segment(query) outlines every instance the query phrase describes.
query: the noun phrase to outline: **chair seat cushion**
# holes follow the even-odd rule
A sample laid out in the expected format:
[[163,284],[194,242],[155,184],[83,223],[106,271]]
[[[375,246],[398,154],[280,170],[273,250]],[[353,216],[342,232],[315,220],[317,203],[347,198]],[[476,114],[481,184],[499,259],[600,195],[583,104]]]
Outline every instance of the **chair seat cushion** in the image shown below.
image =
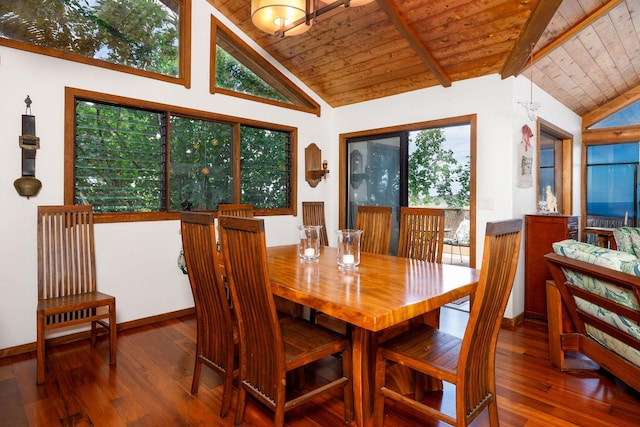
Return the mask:
[[[554,252],[571,258],[630,274],[640,276],[640,261],[635,256],[625,252],[608,249],[573,240],[566,240],[552,244]],[[563,269],[564,276],[569,284],[606,298],[619,304],[640,312],[640,305],[635,295],[631,290],[617,286],[613,283],[600,280],[567,269]],[[624,316],[577,297],[573,297],[578,308],[640,340],[640,325]],[[598,342],[636,365],[640,367],[640,352],[594,327],[586,324],[587,333]]]
[[635,257],[640,258],[640,228],[630,227],[617,227],[613,232],[618,250],[635,256]]

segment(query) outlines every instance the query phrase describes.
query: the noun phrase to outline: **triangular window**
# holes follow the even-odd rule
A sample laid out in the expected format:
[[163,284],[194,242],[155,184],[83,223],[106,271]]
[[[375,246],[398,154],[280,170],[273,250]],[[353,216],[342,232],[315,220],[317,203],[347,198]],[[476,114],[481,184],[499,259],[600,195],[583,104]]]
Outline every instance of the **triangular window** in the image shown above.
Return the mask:
[[241,97],[257,101],[308,112],[320,115],[320,105],[310,97],[273,66],[212,16],[211,25],[212,30],[211,39],[211,46],[217,46],[211,57],[211,66],[210,93],[223,93],[228,95]]
[[609,116],[589,127],[589,129],[597,129],[617,127],[625,126],[640,125],[640,101],[636,101],[636,102]]

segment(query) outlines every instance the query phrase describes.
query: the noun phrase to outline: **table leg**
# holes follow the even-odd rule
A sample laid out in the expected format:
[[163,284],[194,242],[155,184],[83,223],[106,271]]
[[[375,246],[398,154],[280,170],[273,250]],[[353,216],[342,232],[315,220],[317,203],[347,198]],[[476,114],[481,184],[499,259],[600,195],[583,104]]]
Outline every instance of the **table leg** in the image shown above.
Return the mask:
[[372,386],[373,382],[371,375],[370,362],[370,354],[371,332],[359,327],[354,326],[352,333],[353,376],[352,380],[354,395],[354,401],[356,424],[361,427],[367,426],[370,420],[372,408],[371,403]]

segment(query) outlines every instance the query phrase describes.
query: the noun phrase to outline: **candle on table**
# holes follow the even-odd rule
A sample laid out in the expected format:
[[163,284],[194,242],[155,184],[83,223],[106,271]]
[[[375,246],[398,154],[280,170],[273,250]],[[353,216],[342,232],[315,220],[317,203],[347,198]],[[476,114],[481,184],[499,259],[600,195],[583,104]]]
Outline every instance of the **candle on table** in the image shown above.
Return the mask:
[[349,254],[344,254],[343,257],[342,262],[343,260],[343,264],[347,265],[354,264],[355,261],[354,256],[355,255]]
[[313,248],[306,248],[304,251],[304,256],[307,257],[311,257],[315,256],[315,249]]

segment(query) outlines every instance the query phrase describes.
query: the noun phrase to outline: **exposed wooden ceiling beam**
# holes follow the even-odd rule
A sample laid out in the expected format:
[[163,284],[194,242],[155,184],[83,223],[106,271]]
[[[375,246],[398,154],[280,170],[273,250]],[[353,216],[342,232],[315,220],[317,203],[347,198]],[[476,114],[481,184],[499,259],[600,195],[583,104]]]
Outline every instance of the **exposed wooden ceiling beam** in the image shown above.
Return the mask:
[[382,10],[386,13],[393,24],[410,46],[417,54],[438,80],[442,86],[447,87],[451,86],[452,82],[449,76],[412,28],[407,22],[399,13],[397,9],[391,4],[389,0],[376,0]]
[[570,28],[564,33],[560,35],[553,41],[535,53],[533,58],[534,62],[548,54],[572,37],[576,35],[599,18],[608,13],[612,9],[625,0],[610,0],[604,4],[580,21]]
[[530,55],[531,51],[531,45],[537,43],[546,28],[562,2],[562,0],[540,0],[533,11],[503,67],[501,74],[503,79],[513,76],[517,76],[525,66]]

